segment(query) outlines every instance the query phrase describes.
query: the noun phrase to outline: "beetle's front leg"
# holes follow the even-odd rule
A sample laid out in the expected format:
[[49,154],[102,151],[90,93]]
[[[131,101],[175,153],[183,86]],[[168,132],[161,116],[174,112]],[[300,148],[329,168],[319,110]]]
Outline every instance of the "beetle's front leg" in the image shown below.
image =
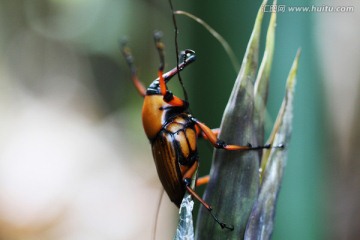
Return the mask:
[[154,38],[156,47],[158,51],[160,60],[160,65],[158,71],[158,75],[160,90],[160,92],[163,97],[164,102],[168,103],[172,106],[188,108],[188,104],[186,101],[179,98],[173,95],[172,92],[167,90],[166,81],[165,82],[164,71],[163,73],[164,69],[165,62],[164,64],[165,59],[164,52],[164,45],[161,40],[161,34],[159,33],[155,33]]
[[195,173],[198,167],[198,163],[196,160],[193,165],[183,174],[183,179],[186,189],[189,193],[189,194],[197,199],[210,213],[213,218],[221,227],[221,228],[225,228],[231,230],[232,230],[235,228],[231,225],[227,225],[227,224],[220,221],[212,212],[212,207],[207,203],[190,187],[192,179],[192,177]]
[[198,167],[198,161],[195,161],[193,165],[183,174],[183,181],[185,185],[188,192],[200,202],[203,206],[209,210],[212,209],[210,205],[205,202],[191,187],[190,188],[191,184],[192,178],[196,171]]
[[136,88],[140,95],[144,97],[146,94],[146,89],[143,84],[142,84],[138,78],[137,73],[132,54],[130,49],[127,45],[127,43],[128,42],[124,41],[121,43],[121,47],[122,53],[130,69],[131,73],[131,78],[135,87]]

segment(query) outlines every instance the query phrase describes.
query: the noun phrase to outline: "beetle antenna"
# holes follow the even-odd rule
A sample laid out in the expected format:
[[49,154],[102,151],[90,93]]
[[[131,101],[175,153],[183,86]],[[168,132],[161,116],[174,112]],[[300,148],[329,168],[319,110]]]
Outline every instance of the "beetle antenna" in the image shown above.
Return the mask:
[[183,93],[186,101],[188,101],[188,95],[185,88],[181,78],[179,66],[179,56],[180,58],[178,43],[178,29],[176,20],[175,13],[172,2],[172,0],[169,0],[170,10],[171,8],[173,22],[175,35],[175,45],[177,60],[177,64],[176,64],[178,72],[178,78],[183,90]]

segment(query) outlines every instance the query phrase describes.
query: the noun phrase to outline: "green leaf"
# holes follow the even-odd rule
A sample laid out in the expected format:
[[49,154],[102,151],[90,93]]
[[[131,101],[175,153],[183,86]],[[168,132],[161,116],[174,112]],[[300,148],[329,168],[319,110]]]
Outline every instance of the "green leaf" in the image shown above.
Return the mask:
[[[284,169],[287,157],[287,145],[284,149],[274,148],[270,150],[266,150],[269,154],[264,154],[262,158],[266,158],[263,172],[262,181],[258,198],[256,203],[252,211],[246,231],[245,236],[245,240],[252,240],[256,239],[261,240],[265,240],[270,239],[273,230],[276,201],[279,192]],[[298,51],[288,77],[286,89],[286,94],[280,110],[272,133],[270,137],[270,141],[274,146],[278,146],[282,144],[288,144],[290,140],[292,125],[292,114],[293,96],[300,51]]]
[[[290,140],[292,120],[292,109],[293,95],[300,52],[298,51],[287,80],[286,93],[276,121],[268,141],[274,148],[262,151],[237,151],[215,150],[210,174],[211,178],[204,195],[204,200],[213,205],[214,213],[222,221],[235,227],[233,231],[221,229],[211,217],[206,209],[201,208],[199,214],[196,235],[196,239],[270,239],[273,230],[276,201],[279,190],[287,155],[287,146]],[[258,70],[258,59],[260,32],[263,15],[263,7],[258,12],[252,34],[249,41],[240,71],[235,82],[232,92],[224,113],[221,125],[219,138],[228,144],[245,145],[250,143],[254,146],[264,145],[264,129],[269,80],[273,59],[275,40],[276,12],[272,12],[267,33],[265,51]],[[267,1],[263,1],[262,6],[266,5]],[[283,144],[286,148],[279,148]],[[272,3],[276,6],[276,0]],[[261,167],[259,162],[261,157]]]
[[[264,52],[262,61],[259,68],[254,88],[255,102],[254,124],[258,142],[262,142],[264,138],[265,121],[266,113],[267,115],[266,105],[268,93],[269,80],[273,58],[274,49],[275,43],[275,38],[276,16],[276,10],[271,15],[270,22],[268,28],[266,40],[266,44]],[[274,6],[276,4],[276,0],[273,3]]]
[[[244,235],[247,221],[254,203],[257,197],[259,189],[259,178],[258,174],[259,164],[259,154],[254,151],[247,151],[245,152],[237,151],[215,150],[214,157],[210,173],[211,178],[204,195],[204,200],[212,205],[214,209],[214,213],[218,218],[226,223],[235,226],[233,231],[221,229],[219,225],[213,220],[208,212],[205,208],[201,207],[199,213],[196,234],[196,239],[241,239]],[[257,15],[253,31],[238,75],[228,103],[223,116],[219,138],[230,144],[246,145],[250,142],[254,145],[258,144],[255,137],[253,116],[254,110],[254,85],[258,63],[259,40],[263,15],[262,9],[260,9]],[[266,4],[267,0],[262,3]]]

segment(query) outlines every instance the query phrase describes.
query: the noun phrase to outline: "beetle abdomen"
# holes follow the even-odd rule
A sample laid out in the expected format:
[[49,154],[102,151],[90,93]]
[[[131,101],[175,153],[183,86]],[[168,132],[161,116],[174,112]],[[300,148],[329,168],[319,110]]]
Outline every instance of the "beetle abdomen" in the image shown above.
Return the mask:
[[152,148],[153,156],[157,170],[159,178],[164,188],[172,202],[179,206],[185,193],[185,189],[182,182],[181,172],[177,162],[176,154],[172,140],[172,136],[164,132],[161,132],[152,144]]
[[185,192],[185,186],[182,177],[185,171],[189,169],[198,159],[198,156],[196,146],[196,142],[197,138],[194,124],[187,114],[182,114],[175,117],[165,125],[152,143],[152,147],[153,155],[159,177],[162,184],[170,199],[179,207]]

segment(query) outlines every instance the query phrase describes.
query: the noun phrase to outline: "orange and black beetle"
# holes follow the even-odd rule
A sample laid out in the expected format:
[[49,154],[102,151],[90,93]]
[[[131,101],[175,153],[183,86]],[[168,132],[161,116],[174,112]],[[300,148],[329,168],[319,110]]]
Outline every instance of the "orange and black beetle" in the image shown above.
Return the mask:
[[[158,175],[162,184],[170,199],[179,207],[186,191],[201,202],[211,213],[212,208],[190,187],[192,178],[198,167],[198,162],[197,141],[198,137],[202,137],[208,140],[215,148],[219,148],[227,150],[252,150],[265,148],[269,148],[269,145],[257,147],[247,146],[229,145],[217,138],[218,131],[211,129],[193,117],[188,111],[188,102],[175,96],[167,88],[166,83],[174,76],[195,60],[195,52],[191,50],[186,50],[181,53],[179,65],[170,71],[164,74],[164,46],[160,39],[159,35],[155,33],[155,43],[160,56],[161,63],[158,72],[158,78],[153,81],[147,89],[146,89],[138,79],[130,50],[124,42],[122,46],[122,52],[131,70],[131,74],[132,80],[137,90],[144,98],[142,113],[143,126],[146,134],[151,143],[153,155]],[[212,214],[211,214],[221,227],[232,229],[232,227],[221,222]],[[207,182],[209,178],[204,178],[203,183]]]

